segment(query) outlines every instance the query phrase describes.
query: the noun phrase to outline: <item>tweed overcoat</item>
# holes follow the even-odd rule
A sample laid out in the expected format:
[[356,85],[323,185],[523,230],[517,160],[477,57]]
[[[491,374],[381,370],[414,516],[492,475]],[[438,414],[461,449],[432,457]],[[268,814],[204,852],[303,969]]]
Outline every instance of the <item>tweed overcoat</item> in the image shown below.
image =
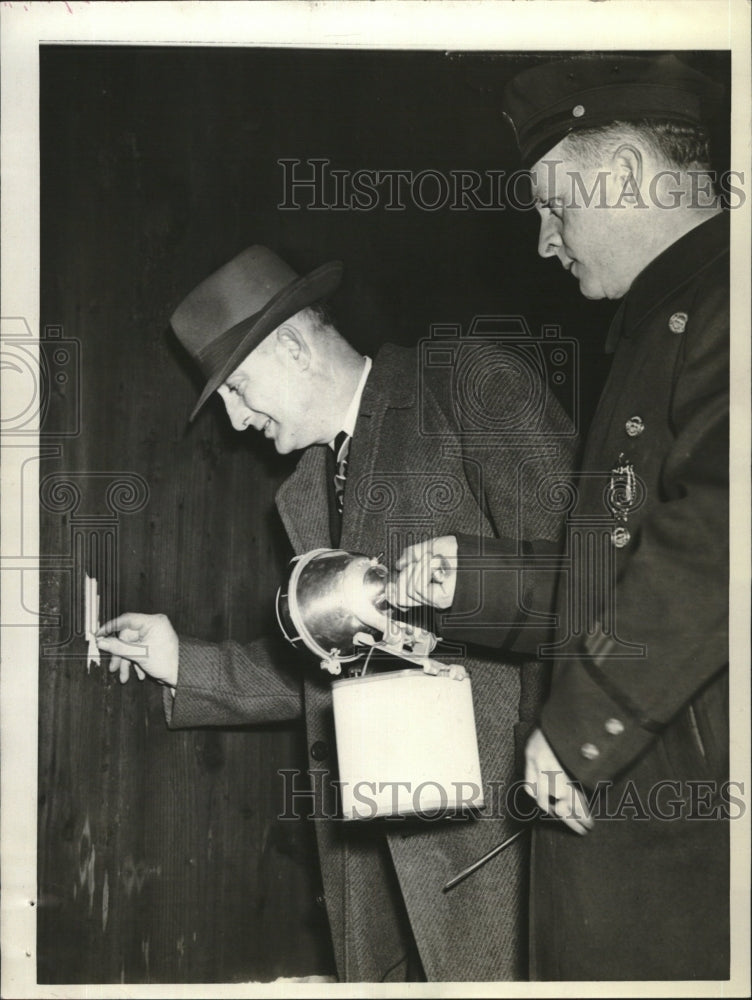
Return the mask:
[[[232,642],[215,645],[181,637],[177,695],[164,701],[172,727],[258,723],[304,717],[316,803],[314,812],[324,894],[339,976],[341,981],[381,981],[404,975],[406,920],[413,934],[427,979],[437,981],[513,980],[526,977],[527,852],[524,838],[448,893],[441,893],[443,883],[515,831],[502,796],[514,778],[514,728],[520,725],[521,674],[534,677],[536,665],[505,662],[497,653],[458,657],[471,673],[483,781],[499,783],[479,817],[461,820],[345,822],[335,818],[336,753],[329,678],[312,659],[270,637],[243,647]],[[472,398],[486,409],[492,434],[479,433],[477,406],[472,407],[473,433],[464,435],[456,403],[457,384],[438,377],[421,362],[421,353],[387,344],[378,352],[363,395],[350,454],[340,547],[394,561],[405,544],[460,528],[477,535],[512,534],[520,530],[531,537],[554,539],[560,531],[561,513],[536,501],[538,481],[569,468],[574,440],[559,404],[549,395],[543,407],[531,406],[530,369],[495,363],[484,345],[474,364],[463,366],[482,387]],[[325,445],[306,449],[295,470],[277,493],[277,506],[296,554],[331,545]]]
[[[539,980],[724,979],[729,975],[729,872],[728,819],[740,815],[739,789],[728,785],[728,567],[729,263],[727,214],[719,214],[686,234],[640,273],[618,310],[608,338],[615,350],[612,368],[590,428],[568,515],[567,542],[558,596],[559,638],[547,651],[557,659],[540,723],[559,760],[593,797],[594,830],[581,838],[555,819],[538,823],[533,846],[531,913],[531,977]],[[478,603],[462,572],[454,613]],[[489,607],[503,608],[509,597],[490,579],[483,596]],[[534,570],[527,583],[544,606],[551,578],[536,583]],[[489,630],[475,637],[491,642]],[[626,495],[630,467],[635,475]]]

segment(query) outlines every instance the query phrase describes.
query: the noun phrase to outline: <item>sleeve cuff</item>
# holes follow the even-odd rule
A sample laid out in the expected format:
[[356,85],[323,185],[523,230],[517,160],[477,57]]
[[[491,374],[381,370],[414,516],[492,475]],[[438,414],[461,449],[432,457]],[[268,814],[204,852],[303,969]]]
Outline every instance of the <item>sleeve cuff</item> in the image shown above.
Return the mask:
[[471,616],[481,609],[483,600],[482,575],[480,569],[471,569],[467,567],[468,560],[472,558],[478,559],[478,539],[472,536],[457,534],[457,572],[454,599],[450,610],[451,616]]
[[614,778],[627,767],[645,750],[655,737],[654,733],[644,728],[600,687],[584,668],[581,662],[575,661],[559,667],[550,698],[541,713],[541,728],[564,768],[586,787],[593,787],[600,781]]
[[[512,634],[517,632],[517,622],[506,622],[502,620],[510,608],[516,608],[518,587],[516,570],[504,571],[485,569],[479,564],[479,542],[483,541],[476,536],[457,534],[458,557],[455,592],[451,608],[440,617],[440,627],[443,636],[448,639],[470,642],[497,648],[506,646]],[[501,543],[495,539],[497,548]],[[467,566],[473,561],[476,566]]]
[[[520,559],[519,546],[515,541],[503,538],[489,538],[457,534],[458,554],[457,576],[453,603],[448,613],[440,617],[440,629],[443,637],[450,640],[467,642],[538,658],[543,645],[549,641],[554,619],[550,611],[555,573],[548,569],[534,569],[536,557],[530,557],[528,566]],[[539,553],[548,560],[554,550],[558,555],[558,545],[545,542],[546,551]],[[542,610],[535,606],[542,603]]]

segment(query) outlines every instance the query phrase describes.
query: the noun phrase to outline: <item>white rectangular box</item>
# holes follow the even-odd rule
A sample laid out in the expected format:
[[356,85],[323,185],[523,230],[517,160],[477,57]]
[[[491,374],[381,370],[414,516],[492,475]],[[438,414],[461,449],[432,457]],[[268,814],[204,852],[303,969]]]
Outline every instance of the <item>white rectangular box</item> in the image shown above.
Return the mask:
[[444,674],[430,675],[419,669],[408,669],[337,680],[332,686],[343,816],[345,820],[426,813],[430,816],[459,809],[481,808],[484,801],[470,678],[457,680]]

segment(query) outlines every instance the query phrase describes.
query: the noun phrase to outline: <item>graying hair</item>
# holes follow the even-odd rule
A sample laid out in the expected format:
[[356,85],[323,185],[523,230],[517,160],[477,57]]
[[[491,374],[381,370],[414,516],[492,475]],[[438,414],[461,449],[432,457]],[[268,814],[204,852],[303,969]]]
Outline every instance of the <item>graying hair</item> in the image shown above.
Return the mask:
[[336,322],[328,305],[324,300],[320,300],[300,311],[306,314],[313,320],[314,324],[317,329],[336,328]]
[[711,171],[710,143],[708,133],[702,126],[684,124],[673,121],[645,120],[635,122],[617,121],[605,126],[570,133],[564,140],[564,145],[568,153],[575,156],[589,166],[598,166],[625,141],[631,141],[648,146],[652,152],[668,166],[684,170]]

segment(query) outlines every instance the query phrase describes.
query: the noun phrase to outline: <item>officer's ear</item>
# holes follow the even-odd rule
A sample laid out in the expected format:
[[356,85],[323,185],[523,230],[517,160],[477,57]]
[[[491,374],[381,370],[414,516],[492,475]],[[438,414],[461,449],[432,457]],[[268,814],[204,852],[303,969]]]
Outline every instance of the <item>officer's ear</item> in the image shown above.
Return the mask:
[[611,162],[611,172],[615,188],[618,193],[617,207],[632,205],[639,207],[646,207],[640,191],[643,179],[644,169],[643,155],[638,146],[628,143],[622,143],[613,155]]
[[301,372],[309,368],[311,361],[310,347],[300,326],[292,320],[288,320],[276,330],[274,348],[276,356],[283,364],[292,366]]

